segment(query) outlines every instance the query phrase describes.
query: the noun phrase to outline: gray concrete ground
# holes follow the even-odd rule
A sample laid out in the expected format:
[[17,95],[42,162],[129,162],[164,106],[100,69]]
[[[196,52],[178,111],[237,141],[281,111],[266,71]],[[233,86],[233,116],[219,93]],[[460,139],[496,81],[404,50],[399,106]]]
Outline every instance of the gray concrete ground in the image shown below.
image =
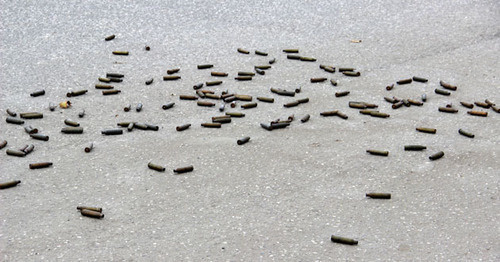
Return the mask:
[[[0,191],[0,260],[5,261],[313,261],[500,261],[499,228],[499,115],[489,108],[487,118],[468,115],[459,102],[483,101],[487,98],[500,104],[499,82],[500,6],[496,1],[188,1],[0,1],[0,139],[9,143],[0,153],[0,181],[23,180],[17,187]],[[259,103],[257,108],[242,110],[246,116],[218,129],[201,128],[200,124],[219,114],[217,108],[203,108],[190,101],[179,101],[178,94],[193,94],[193,84],[216,79],[208,70],[196,70],[196,64],[214,63],[214,71],[229,72],[222,85],[207,89],[276,98],[274,104]],[[20,126],[5,123],[7,107],[19,112],[40,111],[45,118],[25,121],[51,137],[48,142],[31,139]],[[138,130],[118,136],[101,136],[100,130],[115,127],[118,121],[139,121],[160,125],[159,132]],[[103,96],[93,86],[107,72],[125,73],[125,81],[114,85],[123,92],[116,96]],[[259,123],[290,116],[312,115],[308,123],[293,122],[289,128],[270,132],[260,128]],[[371,118],[348,107],[348,101],[363,101],[379,104],[379,110],[391,114],[389,119]],[[383,99],[384,95],[418,99],[425,92],[429,98],[425,106],[393,109]],[[303,87],[297,98],[310,97],[310,102],[290,109],[281,105],[294,99],[271,94],[270,87],[293,89]],[[251,71],[255,65],[266,64],[271,57],[278,59],[270,70],[250,82],[237,82],[233,79],[238,71]],[[74,107],[49,112],[48,103],[65,101],[68,90],[88,89],[88,94],[70,99]],[[355,67],[362,77],[352,78],[319,70],[318,64]],[[78,205],[101,206],[106,217],[100,220],[83,217],[75,210]],[[282,48],[299,48],[301,54],[319,59],[313,63],[287,60]],[[66,117],[80,122],[85,131],[80,135],[60,134]],[[414,83],[385,91],[385,86],[412,75],[429,78],[429,83]],[[6,156],[5,150],[33,143],[36,150],[24,158]],[[433,94],[441,79],[459,87],[450,97]],[[355,247],[330,242],[332,233],[360,241]],[[181,68],[179,81],[167,82],[160,80],[168,68]],[[320,112],[337,109],[347,114],[349,119],[319,117]],[[365,192],[392,192],[391,200],[366,199]],[[270,57],[238,54],[238,47],[269,52]],[[310,84],[310,77],[327,77],[340,82],[336,88],[328,83]],[[172,168],[193,164],[195,172],[174,176]],[[426,152],[410,152],[402,150],[405,144],[426,144]],[[51,161],[54,167],[30,171],[28,163]],[[122,112],[126,104],[144,103],[143,112]],[[389,150],[389,157],[367,155],[366,148]],[[168,171],[161,173],[146,168],[149,160],[165,166]],[[441,113],[436,109],[450,103],[460,111],[456,114]],[[436,135],[415,132],[417,126],[437,127]],[[457,134],[459,127],[475,133],[474,140]],[[441,160],[430,161],[427,156],[441,150],[446,154]],[[125,58],[110,54],[114,50],[128,50],[131,54]],[[175,126],[191,122],[192,128],[176,133]],[[172,100],[177,105],[169,111],[161,110],[161,105]],[[46,89],[46,95],[34,98],[28,95],[38,89]],[[87,155],[82,148],[93,140],[96,148]],[[237,138],[252,136],[249,143],[238,147]],[[349,96],[336,98],[334,92],[350,90]],[[150,87],[143,84],[150,76],[156,80]],[[116,34],[116,39],[105,43],[104,36]],[[87,113],[83,119],[76,116],[83,108]]]

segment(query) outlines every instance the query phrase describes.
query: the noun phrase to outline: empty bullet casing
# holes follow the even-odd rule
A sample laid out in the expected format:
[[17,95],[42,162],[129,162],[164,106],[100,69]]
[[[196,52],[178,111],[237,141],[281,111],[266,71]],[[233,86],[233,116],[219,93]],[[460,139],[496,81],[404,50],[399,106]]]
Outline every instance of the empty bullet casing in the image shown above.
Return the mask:
[[197,100],[198,98],[198,97],[190,95],[181,95],[179,96],[180,100]]
[[384,97],[384,99],[388,102],[393,104],[399,101],[396,100],[396,99],[388,97]]
[[112,51],[112,54],[117,55],[121,55],[128,56],[129,54],[129,52],[127,51]]
[[121,92],[121,90],[106,90],[102,91],[102,94],[105,95],[113,95],[117,94]]
[[46,168],[51,166],[54,164],[51,162],[42,162],[38,163],[35,163],[29,164],[29,168],[32,169],[37,169]]
[[311,78],[310,81],[312,83],[323,82],[327,80],[327,78]]
[[337,84],[337,81],[336,81],[332,79],[331,78],[330,82],[333,86],[337,86],[338,82]]
[[201,90],[197,90],[196,93],[200,98],[204,98],[205,96],[205,95]]
[[198,101],[197,104],[198,106],[211,107],[215,106],[215,103],[210,102],[206,101]]
[[487,112],[479,111],[467,111],[467,113],[471,115],[478,116],[487,117],[488,113]]
[[35,97],[40,96],[45,94],[45,90],[40,90],[36,91],[30,94],[30,96]]
[[300,104],[299,101],[294,101],[284,104],[284,107],[288,108],[290,107],[294,107]]
[[143,130],[147,130],[148,128],[148,126],[146,124],[142,123],[134,123],[134,128],[137,128]]
[[411,105],[422,106],[423,104],[422,102],[415,100],[411,99],[407,99],[407,100]]
[[246,136],[248,137],[244,137],[242,138],[237,140],[237,144],[239,145],[242,145],[246,143],[250,140],[250,137]]
[[408,84],[412,82],[412,81],[411,77],[410,79],[405,79],[397,81],[398,86],[399,85]]
[[340,92],[336,92],[335,95],[337,97],[341,97],[346,96],[351,92],[349,91],[344,91]]
[[70,134],[79,134],[83,133],[83,127],[65,127],[61,129],[62,134],[63,133]]
[[0,142],[0,149],[4,148],[7,144],[8,142],[5,140],[1,141]]
[[30,144],[30,145],[23,149],[22,151],[26,153],[27,154],[31,153],[34,149],[34,145],[32,144]]
[[150,78],[149,80],[145,81],[146,86],[147,85],[151,85],[153,83],[154,79],[155,78]]
[[95,144],[91,143],[89,145],[84,148],[84,151],[87,153],[91,152],[93,149],[94,145]]
[[174,102],[172,102],[162,105],[162,109],[165,110],[172,108],[175,104]]
[[425,83],[426,82],[428,82],[428,79],[427,79],[420,77],[415,76],[411,79],[413,79],[413,81]]
[[305,116],[301,118],[301,122],[304,123],[308,121],[309,121],[310,117],[309,113],[308,115],[307,113]]
[[241,76],[255,76],[255,73],[251,72],[245,72],[242,71],[238,72],[238,75]]
[[311,62],[315,62],[316,60],[315,58],[311,57],[307,57],[301,56],[299,59],[302,61]]
[[205,83],[207,87],[208,86],[212,86],[219,85],[223,83],[223,81],[209,81]]
[[142,110],[143,106],[143,104],[142,103],[138,103],[136,107],[136,111],[139,112]]
[[387,151],[376,150],[372,150],[368,149],[370,150],[366,150],[366,152],[371,154],[373,155],[384,156],[388,156],[389,154],[389,152]]
[[119,83],[123,81],[123,80],[124,79],[111,77],[109,78],[110,82],[114,82]]
[[127,128],[128,132],[131,132],[133,129],[135,125],[135,124],[136,123],[132,122],[128,124]]
[[452,85],[444,82],[442,81],[440,81],[440,85],[444,88],[450,90],[455,91],[457,90],[457,86]]
[[86,209],[82,209],[81,212],[82,215],[85,216],[95,218],[102,219],[104,216],[105,215],[100,212],[97,212],[92,210]]
[[173,69],[167,70],[167,74],[170,74],[168,75],[178,73],[180,70],[180,68],[177,68]]
[[442,151],[440,151],[430,156],[429,157],[430,160],[436,160],[444,156],[444,152]]
[[27,113],[20,113],[20,117],[26,119],[36,119],[43,118],[43,114],[42,113],[34,112],[29,112]]
[[202,127],[213,128],[221,128],[221,123],[202,123],[201,125]]
[[131,104],[128,105],[124,107],[124,111],[127,112],[131,110]]
[[391,194],[389,193],[366,193],[366,197],[368,197],[376,199],[391,199]]
[[343,237],[332,235],[331,237],[331,241],[337,243],[345,244],[350,245],[357,245],[358,243],[358,241],[353,239]]
[[449,107],[440,107],[439,106],[438,111],[442,112],[451,113],[457,113],[458,111],[459,110]]
[[301,98],[303,99],[299,99],[296,101],[302,104],[303,103],[308,103],[309,102],[309,98]]
[[99,77],[98,80],[101,82],[108,83],[112,81],[108,78],[103,77]]
[[237,95],[233,95],[235,96],[237,100],[244,101],[252,101],[253,97],[249,95],[241,95],[235,94]]
[[438,131],[434,128],[429,128],[421,127],[417,127],[416,130],[420,132],[427,133],[435,134]]
[[80,126],[80,124],[75,121],[73,121],[69,119],[65,119],[64,122],[66,125],[76,127]]
[[376,111],[372,111],[368,114],[373,117],[386,118],[387,118],[391,116],[388,114]]
[[256,49],[255,53],[256,55],[267,56],[268,56],[268,53],[260,51],[257,51]]
[[190,124],[183,124],[185,125],[177,126],[176,129],[178,131],[183,131],[187,129],[192,125]]
[[111,78],[109,77],[119,78],[123,78],[124,76],[123,74],[117,73],[106,73],[106,77]]
[[299,49],[283,49],[283,52],[288,53],[298,53],[299,51]]
[[269,60],[269,64],[274,64],[276,62],[276,58],[271,58],[273,59]]
[[102,208],[98,207],[93,207],[81,206],[77,206],[77,210],[84,210],[82,209],[90,210],[98,212],[102,212]]
[[460,134],[467,137],[472,138],[476,137],[475,136],[475,135],[462,129],[460,129],[458,130],[459,134]]
[[480,107],[486,108],[486,109],[490,108],[491,105],[485,102],[481,102],[478,101],[474,102],[474,104]]
[[67,97],[71,97],[83,95],[89,91],[85,89],[76,91],[69,92],[67,93]]
[[393,110],[394,109],[400,108],[404,104],[403,101],[400,101],[395,103],[392,105]]
[[299,55],[287,55],[287,59],[296,60],[300,60],[301,56]]
[[194,167],[191,165],[189,166],[177,168],[173,170],[176,173],[180,173],[178,174],[183,173],[190,172],[194,170]]
[[123,130],[121,129],[106,129],[108,130],[103,130],[100,132],[104,135],[119,135],[123,134]]
[[247,109],[257,107],[257,103],[255,102],[251,103],[248,103],[241,105],[241,108]]
[[34,139],[38,140],[47,141],[49,140],[49,136],[41,134],[37,134],[39,133],[35,134],[30,134],[30,138],[31,137]]
[[404,148],[405,151],[418,151],[425,150],[426,148],[426,146],[418,145],[405,145]]
[[355,68],[347,68],[342,67],[338,68],[339,72],[355,71]]
[[211,76],[226,77],[228,76],[228,73],[222,72],[211,72]]
[[460,102],[461,105],[467,108],[473,109],[472,108],[475,106],[471,103],[463,102]]
[[172,75],[168,76],[163,76],[163,80],[166,81],[177,80],[181,78],[181,76],[177,75]]
[[17,185],[22,182],[20,180],[17,180],[8,182],[2,183],[0,183],[0,189],[5,189],[17,186]]
[[274,98],[261,97],[257,97],[257,100],[264,102],[270,103],[274,103]]
[[6,152],[7,155],[15,156],[19,157],[23,157],[27,154],[24,151],[12,149],[7,149]]
[[235,76],[235,80],[242,81],[248,81],[252,80],[252,76],[237,76],[236,78]]
[[194,91],[195,90],[199,89],[203,87],[203,83],[200,83],[193,86]]
[[219,111],[222,111],[220,112],[224,111],[225,108],[225,104],[221,104],[219,107]]
[[244,117],[245,115],[244,113],[234,112],[226,112],[225,114],[232,117]]
[[214,66],[211,64],[205,64],[201,65],[198,65],[197,68],[200,69],[206,69],[211,68]]
[[345,71],[341,72],[344,74],[342,75],[353,77],[357,77],[361,75],[360,72]]
[[264,70],[270,69],[272,66],[270,65],[257,65],[259,66],[254,66],[255,69],[259,69]]
[[115,37],[114,33],[113,35],[112,35],[105,37],[105,41],[109,41],[114,39]]
[[336,116],[338,114],[338,110],[332,110],[334,111],[329,111],[321,112],[320,115],[323,116]]
[[7,123],[20,125],[25,123],[25,121],[23,120],[12,117],[7,117],[6,120]]
[[238,48],[237,51],[240,53],[245,54],[249,54],[250,52],[242,48]]
[[113,89],[114,87],[115,86],[100,84],[96,84],[95,87],[97,89]]
[[426,102],[427,100],[427,96],[425,93],[421,95],[421,98],[423,102]]
[[263,75],[265,75],[265,71],[261,69],[257,68],[255,68],[255,70],[258,74]]
[[154,164],[150,162],[149,161],[148,166],[149,168],[157,171],[161,172],[165,171],[165,167],[159,166],[161,165]]
[[219,123],[223,124],[226,123],[230,123],[231,121],[231,117],[229,116],[226,117],[228,118],[212,118],[212,122],[215,123]]
[[322,69],[325,71],[330,73],[334,73],[336,71],[334,67],[326,66]]
[[16,117],[17,113],[9,109],[6,110],[7,114],[8,114],[12,117]]

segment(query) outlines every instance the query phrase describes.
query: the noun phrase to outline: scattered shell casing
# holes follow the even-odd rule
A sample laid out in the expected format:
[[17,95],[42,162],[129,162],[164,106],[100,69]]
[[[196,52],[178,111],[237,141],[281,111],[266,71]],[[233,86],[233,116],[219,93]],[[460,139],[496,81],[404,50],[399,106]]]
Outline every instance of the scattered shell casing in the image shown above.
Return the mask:
[[26,153],[25,150],[26,149],[30,146],[28,145],[26,145],[24,146],[18,150],[21,151],[25,153]]
[[102,208],[98,207],[93,207],[81,206],[77,206],[77,210],[84,210],[82,209],[90,210],[98,212],[102,212]]
[[424,103],[416,100],[411,99],[407,99],[408,102],[412,105],[418,106],[422,106],[423,104]]
[[22,151],[23,151],[27,154],[31,153],[34,149],[34,145],[32,144],[30,144],[30,145],[23,149]]
[[323,82],[327,80],[327,78],[311,78],[310,81],[312,83]]
[[180,70],[180,68],[174,68],[176,69],[171,69],[167,70],[167,74],[171,75],[172,74],[178,73]]
[[350,101],[348,104],[348,105],[350,108],[363,109],[367,108],[365,104],[366,103],[358,102]]
[[205,83],[207,87],[208,86],[212,86],[219,85],[223,83],[223,81],[219,81],[221,80],[217,81],[209,81]]
[[8,182],[0,183],[0,189],[5,189],[17,186],[17,185],[22,182],[20,180],[17,180]]
[[474,105],[485,108],[487,109],[491,107],[491,105],[485,102],[481,102],[477,101],[473,103],[476,104]]
[[268,53],[256,50],[255,53],[256,55],[267,56],[268,56]]
[[325,71],[331,73],[335,73],[336,70],[335,67],[326,66],[322,69]]
[[95,86],[96,89],[112,89],[115,87],[111,85],[97,84]]
[[127,131],[130,132],[132,131],[135,125],[135,122],[130,122],[127,127]]
[[460,102],[461,105],[467,108],[472,109],[474,106],[472,103],[462,102]]
[[120,93],[121,91],[122,90],[117,90],[114,89],[110,90],[106,90],[102,91],[102,94],[105,95],[115,95]]
[[286,121],[288,122],[283,122],[271,123],[270,125],[272,130],[276,129],[285,128],[289,126],[290,124],[290,122]]
[[355,68],[347,68],[342,67],[338,68],[339,73],[340,72],[344,72],[351,71],[351,72],[355,71]]
[[69,92],[67,93],[67,97],[71,97],[83,95],[87,93],[88,91],[87,89],[83,89],[81,90]]
[[[205,98],[219,100],[222,98],[218,95],[217,95],[207,92],[205,92]],[[209,91],[207,90],[201,90],[204,91]]]
[[129,55],[129,52],[127,51],[112,51],[112,54],[116,55],[120,55],[127,56]]
[[491,106],[495,106],[495,103],[494,103],[488,99],[484,99],[486,100],[484,102],[489,105]]
[[272,130],[271,124],[261,123],[260,122],[260,126],[265,129],[269,131],[273,131]]
[[442,81],[440,81],[440,85],[444,88],[450,90],[455,91],[457,90],[457,86],[452,85],[444,82]]
[[223,112],[225,108],[225,104],[221,104],[219,107],[219,111],[222,112]]
[[130,104],[126,106],[125,106],[123,110],[126,112],[129,112],[131,109],[131,104]]
[[197,68],[200,69],[206,69],[211,68],[214,66],[211,64],[204,64],[200,65],[197,65]]
[[351,92],[349,91],[344,91],[340,92],[336,92],[335,95],[337,97],[341,97],[346,96]]
[[[281,90],[283,89],[277,89],[276,92],[273,92],[279,95],[286,96],[290,96],[294,97],[295,96],[295,92],[291,91]],[[273,88],[271,88],[271,91],[273,91]]]
[[70,120],[71,119],[65,119],[64,122],[66,125],[76,127],[80,126],[80,124],[78,122]]
[[270,65],[257,65],[259,66],[254,66],[255,69],[259,69],[264,70],[270,69],[272,66]]
[[35,134],[30,134],[30,138],[31,137],[34,139],[38,140],[47,141],[49,140],[49,136],[41,134],[37,134],[39,133]]
[[19,114],[21,118],[26,119],[36,119],[43,118],[43,114],[38,112],[28,112],[26,113],[21,113]]
[[413,81],[425,83],[428,82],[428,79],[420,77],[414,76],[412,77]]
[[8,142],[5,140],[1,141],[0,142],[0,149],[2,149],[6,146]]
[[425,93],[421,95],[421,100],[424,102],[428,101],[427,100],[427,96]]
[[137,128],[143,130],[147,130],[148,128],[148,126],[146,124],[142,123],[134,123],[134,128]]
[[405,145],[404,148],[405,151],[419,151],[424,150],[428,147],[425,146],[419,145]]
[[444,156],[444,152],[442,151],[440,151],[430,156],[429,157],[430,160],[435,160],[439,159]]
[[70,134],[79,134],[83,133],[83,127],[75,127],[71,126],[73,127],[65,127],[61,129],[62,134],[63,133]]
[[236,78],[235,76],[235,80],[242,81],[248,81],[252,80],[252,76],[237,76]]
[[333,86],[337,86],[338,82],[337,84],[337,81],[336,81],[332,79],[331,78],[330,82]]
[[150,51],[150,46],[145,46],[145,50],[148,51]]
[[265,71],[261,69],[257,68],[255,68],[255,71],[260,75],[265,75]]
[[182,167],[174,169],[173,172],[180,174],[183,173],[190,172],[194,170],[194,168],[191,164],[190,166]]
[[8,114],[12,117],[16,117],[17,115],[17,113],[9,109],[6,110],[7,114]]
[[308,103],[309,102],[309,98],[301,98],[303,99],[299,99],[296,101],[302,104],[303,103]]
[[294,101],[284,104],[284,108],[285,106],[286,108],[298,106],[300,103],[299,101]]
[[476,137],[475,136],[475,135],[462,129],[460,129],[458,130],[459,134],[460,134],[467,137],[472,138]]
[[242,48],[238,48],[237,51],[240,53],[245,54],[249,54],[250,52]]
[[106,77],[108,78],[112,77],[113,78],[123,78],[124,76],[123,74],[117,73],[106,73]]
[[295,89],[295,93],[300,93],[301,92],[301,88],[299,85],[299,87]]
[[320,115],[323,116],[336,116],[338,114],[338,110],[332,110],[334,111],[329,111],[321,112]]
[[409,79],[405,79],[397,81],[396,83],[399,85],[408,84],[412,83],[412,79],[410,77]]
[[242,71],[238,72],[238,75],[241,76],[255,76],[255,73],[251,72],[245,72]]
[[92,141],[89,145],[84,148],[84,152],[88,153],[92,151],[94,147],[94,143],[93,145]]
[[158,131],[159,130],[159,126],[150,124],[145,123],[147,124],[144,125],[146,125],[148,130]]
[[228,75],[228,73],[222,72],[216,72],[212,71],[211,74],[211,76],[223,77],[227,77]]
[[253,108],[257,107],[257,103],[255,102],[251,102],[253,103],[248,103],[241,105],[241,109],[242,108],[246,109]]
[[252,101],[253,99],[253,97],[249,95],[242,95],[236,94],[234,95],[237,100],[244,101]]
[[244,113],[236,112],[226,112],[225,114],[232,117],[244,117],[245,115]]
[[165,171],[165,167],[149,162],[148,165],[149,168],[160,172],[164,172]]
[[181,95],[179,96],[180,100],[197,100],[198,98],[198,97],[190,95]]
[[358,243],[358,241],[350,238],[348,238],[332,235],[331,237],[331,241],[337,243],[351,245],[357,245]]
[[232,117],[228,116],[225,118],[212,118],[212,122],[215,123],[220,123],[222,124],[229,123],[231,122],[231,118]]
[[288,53],[299,53],[299,49],[283,49],[283,52]]
[[387,118],[391,116],[389,114],[376,111],[371,111],[370,114],[370,116],[375,117],[383,118]]
[[434,134],[438,131],[434,128],[418,127],[415,129],[420,132]]
[[213,128],[221,128],[221,123],[202,123],[201,125],[202,127]]
[[345,71],[341,72],[344,74],[342,75],[353,77],[357,77],[361,75],[361,73],[359,72]]
[[487,117],[488,113],[489,112],[479,111],[468,111],[466,112],[470,115],[478,116]]
[[391,199],[391,194],[389,193],[375,193],[371,192],[373,193],[366,193],[366,197],[377,199]]
[[397,109],[401,107],[401,105],[402,107],[404,103],[402,102],[404,101],[400,101],[395,103],[392,105],[392,106],[393,109]]
[[274,103],[274,98],[262,97],[257,97],[257,100],[264,102],[270,103]]
[[492,105],[494,106],[491,106],[491,109],[496,112],[499,113],[500,113],[500,107],[495,106],[497,105]]
[[153,83],[154,79],[155,78],[151,78],[146,81],[145,82],[146,85],[151,85]]
[[198,106],[211,107],[215,106],[215,103],[210,102],[206,101],[197,101],[197,104]]
[[139,112],[142,110],[143,106],[143,104],[142,103],[138,103],[136,107],[136,111]]
[[169,102],[169,103],[162,105],[162,109],[165,110],[172,108],[175,104],[174,102]]
[[100,132],[104,135],[119,135],[123,134],[123,130],[121,129],[105,129],[107,130],[103,130]]
[[105,37],[105,41],[109,41],[114,39],[115,37],[114,33],[113,35],[112,35]]
[[229,103],[234,102],[232,101],[236,100],[236,98],[233,94],[232,96],[227,97],[223,99],[225,101],[223,102]]
[[205,98],[205,93],[200,90],[197,90],[196,93],[200,98]]
[[247,137],[243,137],[243,138],[237,140],[237,144],[240,145],[242,145],[246,143],[250,140],[250,138],[248,135]]
[[317,61],[316,60],[316,59],[312,57],[308,57],[300,56],[300,61],[313,62]]
[[34,97],[41,96],[45,94],[45,90],[40,90],[36,91],[30,94],[30,96]]
[[269,64],[274,64],[276,62],[276,58],[271,58],[273,59],[269,60]]
[[25,123],[25,121],[24,120],[12,117],[7,117],[6,120],[7,123],[20,125]]
[[81,209],[83,210],[80,210],[82,215],[85,216],[89,217],[94,218],[102,219],[104,216],[105,215],[100,212],[98,212],[91,210],[85,209]]
[[51,162],[38,162],[40,163],[35,163],[29,164],[29,168],[32,169],[37,169],[46,168],[51,166],[54,164]]
[[299,55],[287,55],[287,59],[296,60],[300,60],[301,56]]
[[194,91],[195,90],[202,88],[204,84],[202,83],[200,83],[193,86]]
[[309,121],[310,117],[309,113],[308,115],[307,113],[305,116],[301,118],[301,122],[304,123],[308,121]]
[[339,111],[338,111],[336,115],[337,116],[345,120],[348,119],[348,116],[345,114]]
[[377,111],[369,109],[363,109],[359,111],[360,114],[369,115],[370,115],[375,112],[380,112],[378,111]]
[[169,81],[181,79],[181,76],[177,75],[171,75],[167,76],[163,76],[163,80],[165,81]]
[[110,82],[112,82],[119,83],[124,81],[122,80],[124,79],[111,77],[109,78]]
[[366,152],[373,155],[384,156],[388,156],[389,154],[389,152],[387,151],[378,150],[374,150],[368,149],[370,150],[366,150]]
[[108,78],[103,77],[99,77],[98,80],[101,82],[108,83],[112,81]]
[[205,94],[214,94],[214,91],[210,90],[201,90],[199,91]]
[[397,102],[397,100],[393,98],[388,97],[384,97],[384,100],[388,102],[393,104]]
[[183,131],[187,129],[192,125],[190,124],[183,124],[185,125],[177,126],[176,129],[178,131]]
[[457,113],[458,111],[457,109],[449,107],[440,107],[439,106],[438,111],[442,112],[451,113]]
[[411,103],[407,100],[409,99],[402,99],[402,101],[404,105],[404,106],[409,107],[411,106]]
[[7,155],[15,156],[19,157],[23,157],[27,154],[24,151],[12,149],[7,149],[6,152]]

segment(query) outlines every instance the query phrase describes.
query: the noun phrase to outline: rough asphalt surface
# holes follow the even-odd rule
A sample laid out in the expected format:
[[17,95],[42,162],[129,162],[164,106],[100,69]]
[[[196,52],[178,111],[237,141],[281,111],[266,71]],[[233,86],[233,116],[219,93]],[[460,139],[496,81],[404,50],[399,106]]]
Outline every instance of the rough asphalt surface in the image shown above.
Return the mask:
[[[0,152],[0,182],[22,180],[17,187],[0,190],[0,260],[5,261],[315,261],[460,261],[500,261],[499,227],[500,137],[500,115],[491,109],[473,108],[489,112],[487,117],[471,116],[459,102],[492,101],[499,104],[500,5],[498,1],[422,1],[418,3],[363,1],[88,1],[1,1],[0,8],[0,139],[9,142]],[[194,94],[193,84],[212,80],[224,80],[222,85],[203,89],[252,95],[274,97],[274,104],[259,102],[256,109],[225,109],[247,114],[218,129],[203,128],[199,125],[220,114],[217,108],[198,107],[194,101],[179,101],[179,94]],[[19,112],[42,111],[44,118],[25,121],[50,137],[48,142],[31,139],[20,126],[5,123],[7,108]],[[121,121],[146,122],[160,126],[159,131],[134,130],[119,136],[104,136],[99,133]],[[113,85],[123,92],[114,96],[104,96],[93,85],[108,72],[124,73],[124,81]],[[295,114],[296,119],[310,113],[311,119],[306,124],[296,120],[287,128],[268,132],[258,124]],[[348,107],[349,100],[379,104],[378,110],[391,114],[387,119],[373,118]],[[237,71],[253,71],[253,66],[265,64],[273,57],[278,61],[262,76],[257,74],[251,82],[234,81]],[[423,105],[392,109],[383,96],[419,99],[424,92],[429,100]],[[362,76],[352,78],[319,70],[319,64],[357,68]],[[87,94],[69,99],[74,107],[49,111],[48,104],[65,101],[68,90],[89,89]],[[103,207],[104,219],[84,218],[76,209],[77,205]],[[318,58],[316,63],[287,60],[283,48],[298,48],[301,55]],[[412,75],[428,78],[430,82],[396,86],[389,92],[384,87]],[[24,158],[9,156],[4,151],[19,148],[26,144],[35,144],[35,150]],[[80,122],[84,134],[61,134],[67,118]],[[449,97],[434,94],[440,80],[459,86]],[[273,87],[291,90],[301,86],[303,91],[294,98],[278,96],[268,91]],[[351,246],[330,242],[331,234],[357,239],[360,244]],[[161,78],[170,68],[180,68],[180,80],[163,82]],[[391,192],[391,200],[377,200],[364,197],[369,192]],[[320,112],[338,109],[350,118],[320,117]],[[30,171],[29,163],[53,161],[53,167]],[[284,109],[284,103],[309,96],[311,102]],[[194,172],[174,176],[172,169],[193,164]],[[339,84],[309,83],[312,76],[338,80]],[[123,112],[124,105],[144,103],[142,112]],[[459,110],[456,114],[438,112],[437,108],[450,103]],[[428,146],[425,151],[403,151],[408,143]],[[389,157],[368,155],[366,149],[389,150]],[[167,167],[163,173],[146,168],[150,161]],[[435,135],[416,132],[418,126],[437,128]],[[229,78],[211,77],[210,71],[229,72]],[[475,134],[473,139],[457,134],[460,127]],[[215,64],[213,70],[197,70],[196,64]],[[445,156],[433,162],[427,157],[441,150]],[[192,123],[189,130],[177,133],[175,126]],[[129,50],[130,56],[112,56],[114,50]],[[31,92],[45,88],[45,96],[29,97]],[[251,141],[238,147],[236,140],[248,135]],[[82,150],[91,141],[96,145],[90,154]],[[164,111],[160,105],[175,101],[174,108]],[[255,49],[270,53],[267,58],[253,54]],[[347,97],[334,97],[337,91],[351,91]],[[239,47],[251,50],[250,56],[236,52]],[[107,43],[103,38],[113,33],[117,37]],[[150,86],[143,84],[151,76],[156,81]],[[83,108],[87,116],[77,118]]]

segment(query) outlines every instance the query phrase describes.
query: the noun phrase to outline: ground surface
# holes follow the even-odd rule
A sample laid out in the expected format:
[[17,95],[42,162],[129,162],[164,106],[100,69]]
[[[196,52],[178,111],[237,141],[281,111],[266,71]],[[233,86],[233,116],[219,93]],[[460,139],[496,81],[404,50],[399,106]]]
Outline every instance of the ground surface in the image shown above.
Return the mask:
[[[0,182],[22,179],[20,186],[0,191],[0,261],[78,260],[103,261],[305,261],[500,260],[499,225],[500,115],[488,109],[488,118],[469,116],[458,101],[483,101],[487,98],[499,103],[500,4],[496,1],[451,1],[400,2],[396,1],[180,1],[35,1],[28,3],[0,0],[0,139],[9,141],[0,154]],[[221,86],[205,89],[276,98],[274,104],[259,103],[257,108],[245,110],[246,116],[216,130],[199,127],[219,113],[217,108],[203,108],[190,101],[179,101],[178,94],[192,94],[194,84],[215,79],[208,70],[196,70],[196,64],[214,63],[214,70],[230,73]],[[46,142],[31,139],[20,126],[5,123],[7,108],[20,112],[40,111],[45,118],[25,121],[51,138]],[[138,130],[118,136],[101,136],[100,130],[115,127],[118,121],[139,121],[160,125],[159,132]],[[104,96],[92,86],[107,72],[125,73],[125,82],[114,85],[123,92],[116,96]],[[294,114],[298,118],[310,113],[312,120],[303,124],[295,120],[289,128],[268,132],[258,124]],[[379,110],[391,114],[389,119],[372,118],[347,107],[348,101],[363,101],[379,104]],[[310,97],[310,102],[291,109],[281,105],[294,99],[271,94],[270,87],[293,90],[301,85],[302,91],[296,98]],[[266,64],[271,57],[278,59],[270,70],[250,82],[237,82],[233,79],[238,71],[252,71],[254,65]],[[423,106],[393,110],[383,96],[419,99],[426,92],[429,101]],[[355,67],[362,75],[354,79],[320,70],[318,64]],[[74,107],[50,112],[47,105],[64,101],[68,90],[89,89],[86,95],[70,99]],[[103,206],[105,218],[100,220],[83,217],[76,211],[76,205]],[[59,133],[67,118],[79,121],[86,131],[80,135],[66,135]],[[301,54],[319,59],[314,63],[287,60],[282,48],[299,48]],[[384,86],[415,75],[429,78],[428,84],[414,83],[387,91]],[[34,143],[35,151],[24,158],[7,156],[4,150]],[[459,87],[450,97],[433,94],[441,79]],[[330,242],[332,234],[358,239],[358,246],[346,246]],[[169,68],[181,68],[179,81],[165,82],[160,79]],[[337,109],[347,114],[349,119],[319,117],[320,112]],[[365,192],[392,192],[392,200],[366,199]],[[238,47],[269,52],[269,57],[238,54]],[[339,81],[338,87],[326,83],[310,84],[310,77],[326,77]],[[172,168],[193,164],[195,172],[174,176]],[[28,163],[53,161],[53,168],[29,170]],[[402,148],[408,144],[426,144],[426,152],[407,152]],[[436,108],[451,103],[460,111],[456,114],[439,113]],[[122,112],[126,104],[144,103],[142,112]],[[168,168],[163,174],[146,167],[149,160]],[[415,132],[417,126],[437,127],[436,135]],[[389,157],[367,155],[366,149],[389,150]],[[441,150],[446,153],[442,159],[431,162],[427,156]],[[460,127],[476,134],[474,140],[457,134]],[[251,141],[243,146],[236,145],[236,139],[251,135]],[[129,50],[129,57],[112,56],[112,50]],[[175,126],[191,122],[191,129],[176,133]],[[34,98],[28,95],[38,89],[46,89],[46,95]],[[171,110],[161,110],[161,105],[170,101],[177,103]],[[83,149],[92,140],[96,148],[87,155]],[[336,98],[334,92],[350,90],[347,97]],[[156,80],[150,87],[143,84],[150,76]],[[104,37],[113,33],[117,38],[105,43]],[[83,119],[76,116],[83,108],[87,113]]]

